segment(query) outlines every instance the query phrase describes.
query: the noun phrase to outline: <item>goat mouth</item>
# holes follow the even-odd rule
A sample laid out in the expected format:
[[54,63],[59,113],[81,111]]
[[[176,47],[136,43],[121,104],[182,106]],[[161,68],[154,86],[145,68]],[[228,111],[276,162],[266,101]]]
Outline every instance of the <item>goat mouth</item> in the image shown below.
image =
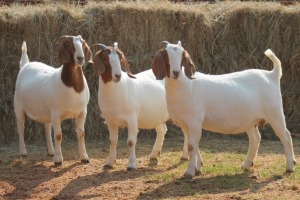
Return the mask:
[[120,82],[120,79],[113,79],[113,82],[116,83]]
[[76,61],[76,65],[81,66],[82,66],[86,63],[84,61],[80,62],[82,61]]

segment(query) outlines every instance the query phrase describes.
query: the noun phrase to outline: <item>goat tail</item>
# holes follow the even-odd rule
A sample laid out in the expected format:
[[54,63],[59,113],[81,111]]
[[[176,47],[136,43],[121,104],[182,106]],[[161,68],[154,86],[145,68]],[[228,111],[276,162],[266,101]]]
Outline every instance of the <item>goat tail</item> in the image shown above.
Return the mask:
[[272,71],[273,74],[280,79],[282,75],[282,71],[281,62],[276,56],[271,49],[267,49],[265,52],[265,54],[268,58],[272,60],[274,67]]
[[21,47],[22,53],[20,63],[20,69],[28,63],[29,63],[29,59],[27,53],[27,46],[25,41],[23,41],[22,48]]

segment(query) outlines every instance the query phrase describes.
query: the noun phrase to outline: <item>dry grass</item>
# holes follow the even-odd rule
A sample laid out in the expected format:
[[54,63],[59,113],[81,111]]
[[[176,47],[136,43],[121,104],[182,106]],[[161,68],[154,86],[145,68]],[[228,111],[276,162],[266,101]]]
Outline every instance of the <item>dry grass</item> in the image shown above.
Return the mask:
[[[87,151],[90,157],[90,163],[86,165],[81,164],[76,153],[78,146],[74,143],[64,142],[63,147],[64,162],[61,167],[55,168],[51,158],[46,156],[46,144],[28,145],[28,157],[18,157],[17,144],[4,145],[0,149],[0,199],[7,199],[271,199],[300,199],[300,181],[299,166],[296,167],[296,172],[290,175],[284,175],[285,167],[285,161],[282,144],[278,141],[263,140],[252,172],[243,172],[240,168],[244,160],[247,149],[248,142],[244,140],[233,139],[228,137],[203,137],[200,143],[200,147],[204,161],[202,175],[189,179],[183,179],[182,175],[188,163],[179,161],[183,139],[180,135],[175,137],[168,137],[165,141],[162,154],[157,165],[149,163],[149,156],[154,140],[147,137],[140,137],[137,146],[138,170],[126,172],[127,157],[126,139],[122,136],[118,146],[117,163],[114,169],[109,171],[102,171],[101,168],[108,153],[108,141],[104,140],[87,143]],[[300,146],[299,141],[294,141],[296,158],[299,162]]]
[[[166,1],[136,1],[124,2],[114,1],[110,3],[89,1],[87,5],[82,7],[71,4],[49,4],[25,7],[17,5],[10,7],[0,6],[0,122],[0,143],[6,143],[17,140],[16,125],[13,107],[14,86],[19,69],[20,49],[23,40],[27,40],[29,59],[38,60],[57,67],[58,65],[56,42],[61,35],[69,34],[74,35],[81,34],[86,40],[90,46],[94,43],[100,42],[109,45],[116,41],[129,60],[133,72],[139,72],[150,68],[153,57],[159,48],[160,41],[165,40],[172,42],[182,41],[183,46],[189,51],[199,71],[206,73],[219,74],[251,68],[272,69],[271,62],[262,54],[266,48],[272,48],[283,62],[282,89],[287,125],[291,132],[300,133],[300,125],[299,121],[300,113],[299,89],[300,81],[299,77],[300,55],[299,47],[300,37],[299,33],[300,13],[299,3],[287,8],[278,3],[266,2],[236,2],[232,1],[218,2],[214,4],[205,3],[191,4],[176,4]],[[91,92],[91,98],[88,108],[88,114],[86,124],[86,134],[88,139],[98,139],[107,133],[107,128],[99,122],[100,114],[97,102],[98,79],[94,76],[93,69],[84,69]],[[42,141],[44,130],[40,124],[26,121],[26,140],[31,141]],[[64,134],[67,138],[75,139],[73,120],[69,120],[63,123]]]

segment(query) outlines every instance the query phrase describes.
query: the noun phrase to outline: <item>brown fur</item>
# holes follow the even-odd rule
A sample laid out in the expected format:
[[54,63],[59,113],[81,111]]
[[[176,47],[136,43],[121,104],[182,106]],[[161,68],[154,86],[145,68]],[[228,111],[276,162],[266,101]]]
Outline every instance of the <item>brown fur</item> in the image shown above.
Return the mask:
[[132,141],[128,141],[128,147],[132,148],[131,147],[133,146],[133,142]]
[[161,49],[163,50],[158,51],[152,63],[152,68],[154,75],[155,73],[156,79],[161,80],[165,78],[165,76],[171,77],[170,76],[170,71],[169,60],[168,55],[165,49]]
[[194,149],[192,145],[189,144],[188,147],[188,151],[190,152],[194,150],[192,149]]
[[184,68],[185,74],[189,79],[193,79],[192,76],[193,74],[194,76],[195,70],[196,72],[195,66],[193,62],[190,57],[190,56],[187,51],[184,51],[182,55],[182,62],[181,66],[182,66],[186,67]]
[[84,132],[81,134],[79,134],[79,138],[80,140],[84,140],[85,133]]
[[265,128],[266,120],[265,119],[261,119],[258,123],[258,127],[259,126],[264,129]]
[[59,134],[57,135],[56,136],[56,141],[60,142],[62,140],[62,136],[63,135]]

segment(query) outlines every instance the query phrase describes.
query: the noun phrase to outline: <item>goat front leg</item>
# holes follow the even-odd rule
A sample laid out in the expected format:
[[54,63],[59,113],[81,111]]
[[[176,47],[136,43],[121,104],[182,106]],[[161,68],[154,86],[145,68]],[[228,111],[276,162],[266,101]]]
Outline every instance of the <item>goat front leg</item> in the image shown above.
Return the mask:
[[188,140],[188,144],[189,160],[188,167],[184,175],[188,177],[192,177],[196,175],[197,174],[201,174],[202,160],[202,159],[198,146],[201,136],[202,132],[201,127],[199,131],[199,127],[189,127],[187,134]]
[[82,163],[89,163],[89,159],[86,151],[85,144],[85,137],[84,126],[87,112],[85,111],[83,111],[75,120],[76,125],[76,129],[78,141],[78,143],[79,157]]
[[188,160],[189,153],[188,152],[188,138],[186,132],[188,132],[184,129],[182,129],[184,137],[183,154],[182,152],[181,160],[186,161]]
[[245,163],[242,165],[242,169],[246,170],[250,170],[254,165],[254,160],[256,157],[257,153],[260,143],[261,139],[261,135],[259,132],[258,127],[252,127],[251,129],[247,131],[247,133],[249,140],[249,144],[248,151]]
[[157,160],[157,158],[160,154],[162,148],[165,135],[167,131],[167,128],[165,124],[163,123],[164,124],[160,124],[155,127],[157,133],[156,140],[154,145],[150,156],[150,160]]
[[119,127],[116,125],[112,124],[109,122],[107,122],[107,124],[109,131],[110,146],[110,150],[109,154],[107,158],[104,166],[103,169],[112,169],[114,164],[115,164],[116,160],[116,153],[117,149],[118,135]]
[[53,112],[51,115],[51,121],[54,131],[54,138],[55,142],[54,155],[53,159],[54,161],[54,165],[57,166],[61,165],[63,161],[63,158],[61,149],[62,135],[61,122],[60,118],[59,113]]
[[137,168],[136,161],[136,155],[135,148],[137,140],[138,128],[137,121],[138,120],[134,119],[129,122],[128,123],[128,138],[127,143],[129,150],[129,161],[127,169],[128,170],[136,169]]
[[47,145],[48,153],[49,156],[54,156],[54,150],[51,134],[51,123],[46,123],[44,124],[46,136]]

